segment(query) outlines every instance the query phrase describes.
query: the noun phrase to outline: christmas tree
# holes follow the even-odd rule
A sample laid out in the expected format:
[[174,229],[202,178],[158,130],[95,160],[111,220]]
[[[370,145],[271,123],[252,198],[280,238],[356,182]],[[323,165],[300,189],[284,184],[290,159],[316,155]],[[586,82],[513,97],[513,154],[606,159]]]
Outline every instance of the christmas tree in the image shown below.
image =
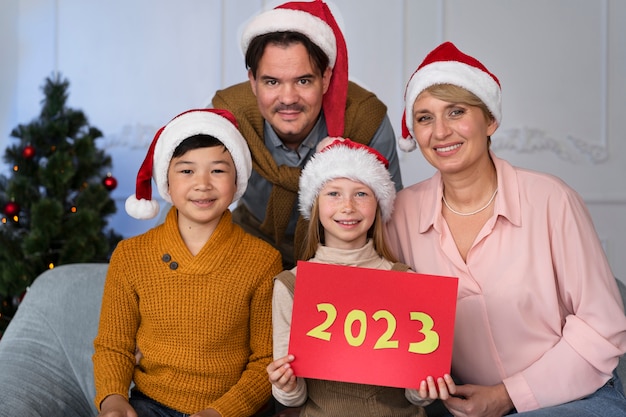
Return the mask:
[[96,146],[96,140],[103,135],[97,128],[90,126],[84,112],[66,107],[69,83],[57,73],[46,79],[42,89],[45,95],[39,117],[26,124],[17,126],[10,134],[18,141],[5,150],[4,161],[10,165],[9,176],[0,175],[0,294],[0,316],[0,336],[20,297],[39,274],[58,265],[82,262],[107,262],[111,252],[121,237],[107,227],[107,217],[116,212],[116,206],[109,193],[116,185],[116,180],[108,173],[112,159]]

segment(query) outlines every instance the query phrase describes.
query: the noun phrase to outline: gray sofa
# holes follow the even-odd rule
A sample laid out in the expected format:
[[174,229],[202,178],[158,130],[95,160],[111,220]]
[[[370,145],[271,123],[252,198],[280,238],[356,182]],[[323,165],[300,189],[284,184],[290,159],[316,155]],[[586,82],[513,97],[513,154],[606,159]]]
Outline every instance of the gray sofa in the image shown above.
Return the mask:
[[[97,415],[93,402],[94,390],[91,356],[94,349],[92,343],[97,331],[102,290],[108,264],[75,264],[61,266],[43,273],[32,285],[0,342],[0,417],[87,417]],[[622,381],[626,381],[626,361],[622,359],[619,370]],[[626,300],[626,287],[620,283],[621,296]]]

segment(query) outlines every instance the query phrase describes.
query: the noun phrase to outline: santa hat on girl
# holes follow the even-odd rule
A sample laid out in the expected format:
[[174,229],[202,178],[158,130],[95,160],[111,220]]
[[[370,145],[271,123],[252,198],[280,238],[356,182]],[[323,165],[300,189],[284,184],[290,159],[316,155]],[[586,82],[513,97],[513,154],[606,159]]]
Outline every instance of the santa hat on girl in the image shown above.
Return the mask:
[[385,222],[390,219],[396,194],[395,187],[388,169],[388,162],[386,158],[373,148],[354,142],[349,139],[333,138],[331,143],[324,147],[310,159],[302,171],[299,182],[299,206],[300,212],[305,219],[309,220],[314,202],[320,191],[328,181],[339,178],[345,178],[365,184],[373,191],[378,201],[382,216]]
[[243,30],[241,41],[241,46],[244,56],[251,42],[255,37],[269,33],[290,31],[300,33],[306,36],[324,52],[329,57],[329,66],[333,69],[329,87],[323,98],[323,109],[330,136],[342,136],[344,129],[344,119],[347,95],[348,81],[348,66],[347,49],[344,37],[335,19],[326,3],[320,0],[315,0],[308,2],[290,2],[282,4],[271,10],[261,13],[250,20]]
[[501,87],[498,78],[493,74],[478,60],[461,52],[452,42],[445,42],[429,53],[411,77],[407,85],[405,93],[405,110],[402,117],[402,137],[399,141],[399,146],[403,151],[410,152],[416,148],[416,142],[414,138],[412,112],[414,103],[420,93],[427,88],[436,84],[451,84],[466,89],[481,99],[499,124],[502,116],[501,107]]
[[152,219],[159,213],[159,203],[152,199],[151,179],[154,179],[159,194],[167,203],[172,203],[168,190],[168,183],[167,174],[172,156],[177,146],[184,140],[192,136],[200,134],[210,135],[221,141],[230,153],[236,168],[237,189],[233,200],[237,200],[242,196],[246,189],[252,166],[251,157],[247,143],[240,133],[234,116],[226,110],[214,109],[194,109],[182,113],[177,116],[157,132],[150,146],[145,159],[138,172],[136,183],[136,193],[126,198],[125,209],[129,215],[138,219]]

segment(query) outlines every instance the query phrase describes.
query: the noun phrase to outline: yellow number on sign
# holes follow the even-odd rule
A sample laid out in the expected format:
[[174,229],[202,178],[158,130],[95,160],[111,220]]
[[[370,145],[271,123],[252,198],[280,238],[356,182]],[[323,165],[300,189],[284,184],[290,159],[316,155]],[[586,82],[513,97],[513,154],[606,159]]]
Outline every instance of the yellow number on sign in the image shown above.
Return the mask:
[[398,348],[398,340],[391,340],[391,338],[395,332],[396,328],[396,320],[392,313],[386,310],[380,310],[375,312],[373,316],[374,320],[385,319],[387,323],[387,329],[383,335],[381,335],[374,346],[374,349],[394,348]]
[[409,352],[421,354],[428,354],[433,352],[439,347],[439,337],[438,333],[432,330],[434,323],[430,316],[422,312],[410,312],[410,320],[420,321],[422,324],[422,328],[419,332],[425,336],[424,340],[417,342],[413,342],[409,344]]
[[325,312],[327,316],[324,322],[309,331],[306,335],[328,341],[330,341],[331,337],[331,333],[327,330],[334,322],[337,316],[337,311],[333,304],[327,303],[321,303],[317,305],[318,312]]
[[[346,340],[350,346],[361,346],[365,339],[366,335],[367,326],[366,319],[366,314],[361,310],[352,310],[347,316],[344,323],[344,333]],[[360,326],[358,335],[354,336],[352,332],[352,324],[356,321],[360,322]]]
[[[423,354],[429,354],[437,350],[440,340],[439,334],[433,330],[434,322],[431,316],[422,312],[410,312],[410,319],[413,321],[418,321],[422,323],[422,327],[418,332],[424,335],[424,340],[417,342],[413,342],[409,343],[408,351],[412,353]],[[346,317],[344,323],[344,336],[349,345],[356,347],[361,346],[365,340],[367,332],[367,317],[364,311],[355,309],[350,311]],[[383,318],[387,323],[387,329],[378,339],[373,349],[398,348],[399,344],[398,340],[391,340],[394,334],[397,326],[397,322],[393,314],[386,310],[378,310],[371,317],[377,321]],[[325,321],[309,331],[306,335],[327,341],[331,340],[331,332],[327,330],[332,326],[337,317],[337,311],[335,305],[328,303],[319,303],[317,307],[318,312],[323,312],[327,315]],[[355,321],[360,324],[357,335],[354,335],[352,328]]]

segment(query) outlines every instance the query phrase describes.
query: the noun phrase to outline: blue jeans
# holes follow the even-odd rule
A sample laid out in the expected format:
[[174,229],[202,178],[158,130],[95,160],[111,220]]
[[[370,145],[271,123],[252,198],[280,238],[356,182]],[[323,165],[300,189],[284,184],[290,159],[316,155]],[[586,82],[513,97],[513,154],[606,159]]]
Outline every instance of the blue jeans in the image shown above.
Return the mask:
[[[513,412],[509,414],[518,417],[626,417],[626,398],[622,384],[616,372],[614,370],[612,379],[608,381],[605,385],[592,394],[582,399],[555,406],[549,407],[527,412],[519,413]],[[451,414],[446,414],[446,417],[451,416]]]
[[131,405],[135,410],[138,416],[139,417],[187,417],[190,415],[176,411],[161,404],[137,390],[133,388],[129,401]]
[[[129,401],[139,417],[189,417],[189,414],[185,414],[172,409],[162,404],[147,396],[135,388],[132,389]],[[251,417],[266,417],[275,415],[274,402],[272,399]]]

